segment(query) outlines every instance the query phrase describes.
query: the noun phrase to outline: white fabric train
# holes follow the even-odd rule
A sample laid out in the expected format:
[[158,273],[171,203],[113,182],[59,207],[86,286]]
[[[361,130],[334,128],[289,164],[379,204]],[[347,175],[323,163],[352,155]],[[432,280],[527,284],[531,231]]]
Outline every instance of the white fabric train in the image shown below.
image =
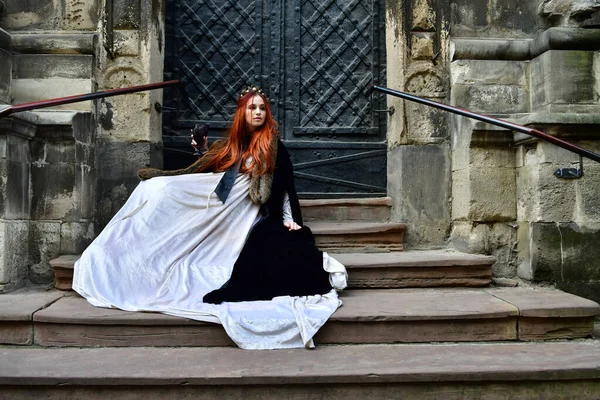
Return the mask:
[[[239,347],[247,349],[268,349],[313,346],[312,337],[341,304],[335,290],[323,295],[297,297],[283,296],[267,301],[228,303],[217,305],[202,303],[202,296],[226,283],[251,228],[259,216],[259,206],[253,203],[248,196],[249,180],[247,175],[239,174],[225,205],[212,193],[223,173],[205,173],[166,177],[157,177],[140,183],[126,203],[89,247],[85,250],[75,266],[73,288],[94,306],[120,309],[130,311],[153,311],[208,322],[221,323],[228,334]],[[334,288],[340,290],[346,287],[347,275],[344,266],[324,253],[323,267],[330,273],[330,280]]]

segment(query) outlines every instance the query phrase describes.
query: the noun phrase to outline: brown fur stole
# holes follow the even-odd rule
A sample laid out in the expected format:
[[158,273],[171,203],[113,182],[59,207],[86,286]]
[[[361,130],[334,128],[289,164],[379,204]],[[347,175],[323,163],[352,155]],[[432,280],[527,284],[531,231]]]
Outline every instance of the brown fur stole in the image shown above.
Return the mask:
[[[208,172],[207,167],[212,156],[210,151],[191,165],[185,168],[177,170],[162,170],[154,168],[143,168],[138,170],[137,174],[140,180],[145,180],[161,176],[173,176],[186,174]],[[258,167],[255,165],[250,173],[250,186],[249,193],[253,202],[257,204],[264,204],[269,199],[271,192],[271,188],[273,181],[273,172],[268,172],[259,176],[257,172]],[[279,135],[275,134],[271,142],[270,149],[273,166],[277,158],[277,154]],[[225,140],[219,140],[211,145],[210,150],[221,148],[225,145]]]

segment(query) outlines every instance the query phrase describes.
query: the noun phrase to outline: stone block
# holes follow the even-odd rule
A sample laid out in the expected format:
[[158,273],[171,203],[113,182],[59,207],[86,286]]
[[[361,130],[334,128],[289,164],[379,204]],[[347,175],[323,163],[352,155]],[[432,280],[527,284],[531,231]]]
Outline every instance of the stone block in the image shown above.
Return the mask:
[[464,222],[456,221],[453,225],[450,241],[454,249],[468,253],[479,254],[486,254],[494,256],[496,260],[492,267],[492,273],[494,277],[514,277],[517,272],[517,257],[513,250],[517,243],[517,229],[513,223],[480,223]]
[[92,75],[92,70],[93,56],[89,55],[85,55],[45,54],[21,54],[14,57],[14,68],[13,79],[39,79],[54,78],[77,79],[91,79]]
[[12,72],[12,54],[7,51],[3,49],[0,49],[0,104],[11,104],[11,94]]
[[27,268],[29,259],[28,254],[29,221],[12,221],[0,220],[0,293],[8,292],[25,285],[27,276]]
[[30,163],[30,156],[29,139],[20,135],[8,135],[6,142],[7,150],[7,160],[23,163]]
[[448,114],[440,110],[415,103],[406,103],[406,117],[408,129],[408,137],[411,142],[418,142],[425,143],[445,138],[449,135],[447,122]]
[[95,163],[95,147],[91,145],[86,144],[79,142],[75,142],[74,160],[78,165],[93,166]]
[[512,148],[497,146],[499,147],[473,147],[456,149],[453,153],[453,171],[467,168],[471,168],[475,169],[483,167],[498,168],[515,168],[516,161],[515,154],[515,150]]
[[[51,79],[14,79],[12,90],[15,103],[23,103],[49,99],[59,97],[63,97],[92,92],[92,83],[90,79],[79,79],[53,78]],[[87,101],[57,106],[49,108],[51,110],[70,110],[91,111],[91,102]]]
[[95,237],[94,230],[94,226],[92,221],[83,221],[81,222],[66,222],[61,224],[60,235],[60,254],[81,254],[89,245]]
[[425,33],[415,33],[411,35],[411,58],[414,60],[431,60],[435,57],[434,48],[434,42],[435,34]]
[[[76,113],[73,117],[71,121],[73,133],[73,137],[76,141],[80,143],[89,145],[93,147],[95,145],[96,133],[96,126],[94,117],[92,113],[86,113]],[[77,162],[83,162],[80,158]],[[93,165],[92,163],[87,165]]]
[[97,177],[96,196],[96,211],[97,231],[101,230],[112,217],[122,206],[139,182],[137,175],[137,169],[148,166],[155,166],[162,165],[162,152],[159,146],[154,143],[144,142],[131,143],[127,142],[98,140],[96,150],[99,158],[102,162],[102,168],[96,170]]
[[4,218],[6,208],[7,188],[7,179],[8,161],[0,158],[0,218]]
[[451,63],[451,81],[453,86],[458,85],[475,85],[479,86],[484,85],[508,85],[526,87],[529,83],[529,67],[527,62],[523,61],[476,60],[459,60]]
[[[8,155],[8,145],[7,143],[8,139],[8,135],[4,134],[4,132],[0,132],[0,159],[6,159]],[[5,176],[4,174],[0,176]]]
[[140,47],[140,34],[139,30],[114,30],[114,51],[116,55],[123,56],[138,56],[140,53],[139,45]]
[[75,186],[76,205],[78,208],[77,213],[81,218],[90,219],[94,218],[95,207],[96,179],[96,169],[85,165],[76,165]]
[[412,25],[411,30],[415,31],[428,31],[430,32],[435,30],[436,16],[436,10],[432,8],[430,0],[416,0],[414,4],[412,11]]
[[[434,98],[431,100],[444,101],[439,99],[439,96],[445,96],[445,83],[440,76],[439,72],[432,69],[422,63],[418,64],[414,63],[413,66],[416,65],[420,66],[417,71],[411,74],[407,77],[405,87],[408,92],[424,97],[438,96],[438,98]],[[410,105],[415,103],[406,103]]]
[[31,53],[36,54],[94,54],[94,41],[98,34],[85,32],[75,33],[67,33],[63,32],[57,33],[49,32],[47,33],[37,33],[34,35],[27,33],[13,33],[13,49],[21,54]]
[[574,223],[530,223],[521,225],[520,229],[526,229],[525,233],[518,235],[524,237],[528,244],[529,250],[528,259],[525,253],[520,270],[531,273],[531,278],[535,281],[546,281],[564,285],[584,283],[592,283],[600,281],[600,271],[597,267],[597,261],[600,257],[600,249],[598,245],[600,238],[600,230],[583,229]]
[[[36,143],[36,156],[41,157],[33,162],[54,165],[57,164],[73,164],[76,162],[75,145],[74,141],[70,140],[47,140]],[[44,146],[40,149],[38,147],[40,143]],[[43,148],[43,152],[39,151]]]
[[585,166],[585,175],[577,184],[577,198],[575,216],[574,220],[583,226],[598,226],[600,223],[600,196],[598,196],[598,188],[600,188],[600,166],[596,164]]
[[15,220],[28,219],[30,215],[30,165],[27,163],[12,161],[6,161],[7,174],[2,179],[6,179],[6,183],[4,203],[4,219]]
[[470,85],[458,84],[453,86],[452,91],[452,104],[467,109],[478,112],[495,114],[510,113],[524,113],[529,111],[529,93],[527,89],[521,86],[515,85]]
[[450,168],[449,149],[447,144],[434,145],[401,146],[388,152],[388,193],[402,193],[402,196],[393,196],[392,220],[405,222],[409,225],[406,241],[409,246],[419,246],[427,244],[443,244],[448,236],[450,225],[449,203],[450,197]]
[[451,12],[452,30],[453,37],[489,37],[493,38],[504,37],[520,37],[535,34],[538,29],[537,24],[531,21],[538,21],[537,9],[539,2],[526,2],[515,0],[501,0],[490,2],[483,0],[458,0],[452,2]]
[[30,281],[37,284],[47,284],[52,282],[54,278],[53,271],[48,261],[60,256],[60,245],[61,221],[49,222],[31,221],[29,243],[30,264],[28,274]]
[[558,179],[552,173],[562,165],[558,164],[536,164],[523,167],[517,169],[517,212],[519,221],[539,222],[544,221],[566,222],[573,221],[576,214],[576,208],[577,194],[576,189],[578,181]]
[[[544,163],[550,163],[559,166],[568,167],[572,166],[574,167],[579,165],[579,156],[571,151],[564,149],[546,141],[540,140],[535,144],[535,148],[530,148],[525,152],[524,165],[534,165]],[[565,139],[572,142],[577,145],[587,148],[593,151],[597,151],[594,147],[575,142],[569,138]],[[597,165],[594,161],[591,165]],[[576,129],[572,128],[571,133]]]
[[41,165],[33,165],[31,171],[32,198],[31,211],[31,217],[36,220],[78,220],[80,217],[76,200],[75,186],[76,166],[72,164],[43,164]]
[[576,104],[596,103],[598,99],[594,66],[594,56],[592,52],[570,50],[566,51],[551,50],[544,53],[531,61],[531,67],[532,107],[534,111],[550,104],[565,104],[569,105]]
[[112,22],[115,29],[139,29],[141,26],[141,13],[140,2],[136,0],[122,0],[114,4]]
[[[99,0],[63,0],[62,18],[60,27],[64,30],[75,30],[79,31],[86,30],[96,30],[99,20],[102,8],[104,3]],[[120,1],[115,3],[119,5]]]
[[52,30],[57,29],[60,18],[59,3],[53,0],[23,0],[19,1],[9,1],[5,3],[5,9],[3,13],[0,17],[0,26],[10,31],[29,30]]
[[[7,51],[11,49],[12,45],[12,35],[5,30],[1,28],[0,29],[0,49],[7,50]],[[3,10],[0,9],[1,14]]]
[[516,219],[517,214],[515,197],[516,193],[515,168],[499,168],[479,167],[466,170],[453,171],[452,206],[452,213],[454,221],[462,219],[483,222],[493,222],[512,221]]

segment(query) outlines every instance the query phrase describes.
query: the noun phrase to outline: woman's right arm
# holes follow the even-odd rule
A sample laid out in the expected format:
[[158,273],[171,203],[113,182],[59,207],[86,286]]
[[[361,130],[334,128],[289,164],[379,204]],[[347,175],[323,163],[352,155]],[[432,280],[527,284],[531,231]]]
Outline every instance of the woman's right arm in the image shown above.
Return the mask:
[[[196,162],[191,165],[185,168],[176,170],[163,170],[155,168],[142,168],[137,171],[138,178],[141,180],[145,180],[150,179],[155,177],[166,176],[172,176],[203,172],[205,171],[205,168],[209,160],[204,153]],[[224,142],[221,140],[216,140],[210,147],[209,151],[213,149],[221,146]]]

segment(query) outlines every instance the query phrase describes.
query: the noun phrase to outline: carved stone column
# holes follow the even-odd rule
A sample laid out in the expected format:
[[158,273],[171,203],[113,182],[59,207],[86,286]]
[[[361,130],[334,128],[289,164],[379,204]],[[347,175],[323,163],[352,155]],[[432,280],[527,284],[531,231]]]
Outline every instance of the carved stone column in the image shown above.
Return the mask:
[[[122,205],[138,182],[136,169],[146,166],[162,167],[162,141],[161,118],[154,105],[162,102],[162,91],[156,90],[128,95],[108,98],[98,102],[97,151],[98,176],[97,185],[97,213],[98,229],[102,228]],[[164,17],[164,4],[162,0],[145,1],[135,0],[116,1],[108,0],[106,4],[97,54],[96,72],[98,89],[107,89],[163,81]]]
[[[393,219],[409,224],[407,239],[408,247],[441,246],[447,238],[450,224],[450,151],[448,139],[447,115],[434,109],[390,97],[387,102],[398,111],[388,119],[388,192],[394,201]],[[388,1],[387,24],[388,46],[388,87],[397,89],[442,102],[446,100],[448,95],[447,62],[447,14],[448,2],[433,0],[406,0],[402,1]]]

